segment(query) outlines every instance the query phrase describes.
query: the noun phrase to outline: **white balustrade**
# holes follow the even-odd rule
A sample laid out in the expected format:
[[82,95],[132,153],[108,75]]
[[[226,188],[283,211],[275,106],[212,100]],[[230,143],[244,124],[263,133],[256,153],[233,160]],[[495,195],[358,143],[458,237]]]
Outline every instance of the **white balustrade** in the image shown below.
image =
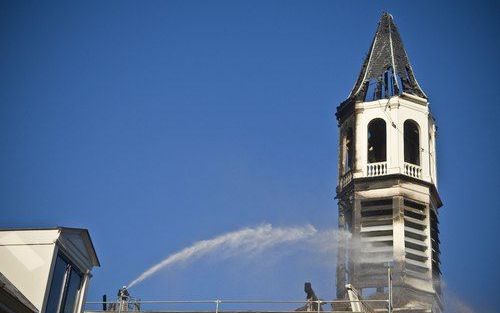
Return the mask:
[[385,175],[387,174],[387,162],[379,162],[375,163],[371,163],[367,164],[367,176],[370,177]]
[[404,174],[412,177],[421,179],[422,177],[422,169],[420,166],[413,164],[404,162]]
[[[388,171],[387,162],[379,162],[375,163],[367,163],[367,170],[366,177],[373,177],[377,176],[388,175]],[[423,172],[421,167],[417,165],[405,162],[402,170],[402,174],[418,179],[422,179],[423,175]],[[342,188],[348,184],[352,179],[352,174],[348,173],[340,178],[339,182],[339,186]]]
[[339,182],[339,188],[341,188],[341,189],[348,185],[352,180],[353,176],[352,171],[350,171],[344,174],[344,175],[340,177]]

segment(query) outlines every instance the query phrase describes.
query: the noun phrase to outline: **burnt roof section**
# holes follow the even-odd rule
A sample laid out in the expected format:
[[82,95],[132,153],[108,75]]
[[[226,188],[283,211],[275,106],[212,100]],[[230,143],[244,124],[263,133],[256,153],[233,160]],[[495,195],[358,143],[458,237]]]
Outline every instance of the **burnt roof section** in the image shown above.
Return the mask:
[[392,95],[400,94],[403,92],[427,99],[427,97],[417,82],[414,74],[407,54],[404,48],[400,35],[392,17],[389,13],[384,12],[378,24],[377,30],[365,60],[358,78],[347,100],[366,101],[367,92],[371,84],[383,83],[384,78],[388,83],[387,75],[390,74],[390,84],[393,91]]

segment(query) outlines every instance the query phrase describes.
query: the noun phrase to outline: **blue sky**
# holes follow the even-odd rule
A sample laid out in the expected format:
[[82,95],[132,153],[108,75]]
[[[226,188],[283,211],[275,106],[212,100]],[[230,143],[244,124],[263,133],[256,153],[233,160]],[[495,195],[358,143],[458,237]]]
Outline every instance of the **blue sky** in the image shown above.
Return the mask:
[[[115,290],[167,255],[194,242],[244,227],[269,223],[280,226],[312,224],[323,230],[336,225],[337,206],[334,199],[337,157],[337,126],[334,114],[336,106],[349,94],[382,12],[387,9],[394,16],[420,84],[427,93],[439,127],[438,149],[439,189],[444,205],[441,211],[442,266],[448,289],[482,312],[494,311],[500,304],[498,293],[500,254],[498,247],[500,206],[497,202],[500,142],[497,130],[500,99],[497,76],[500,70],[497,2],[377,1],[84,1],[38,2],[2,1],[0,5],[0,190],[1,227],[66,226],[89,228],[103,267],[95,270],[88,299],[98,299],[103,293],[114,294]],[[146,299],[252,298],[303,299],[302,283],[310,279],[323,299],[334,295],[334,262],[308,262],[304,256],[293,254],[273,260],[201,260],[173,270],[168,270],[136,287],[134,293]]]

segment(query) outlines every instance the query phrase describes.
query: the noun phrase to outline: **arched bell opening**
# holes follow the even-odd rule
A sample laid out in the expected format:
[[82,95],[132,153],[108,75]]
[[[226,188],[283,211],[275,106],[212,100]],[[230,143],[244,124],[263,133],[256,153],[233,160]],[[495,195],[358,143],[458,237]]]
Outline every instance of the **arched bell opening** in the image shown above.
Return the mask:
[[420,137],[419,126],[415,121],[411,120],[406,120],[404,123],[404,162],[420,166]]
[[342,174],[345,174],[352,170],[354,165],[354,144],[353,131],[352,127],[349,127],[346,131],[343,138],[343,159],[342,163],[343,165]]
[[386,123],[383,119],[377,118],[368,123],[368,163],[372,163],[383,162],[387,161],[387,146],[386,144],[387,140]]

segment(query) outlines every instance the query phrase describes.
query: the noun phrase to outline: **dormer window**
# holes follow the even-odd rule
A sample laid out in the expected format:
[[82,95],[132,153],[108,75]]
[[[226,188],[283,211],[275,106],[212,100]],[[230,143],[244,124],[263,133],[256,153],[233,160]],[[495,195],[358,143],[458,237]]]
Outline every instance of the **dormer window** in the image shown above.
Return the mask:
[[75,312],[75,307],[78,301],[77,301],[82,285],[83,275],[78,268],[71,263],[66,257],[59,253],[57,256],[53,271],[51,284],[49,292],[49,296],[47,301],[46,312],[57,313],[71,313]]

